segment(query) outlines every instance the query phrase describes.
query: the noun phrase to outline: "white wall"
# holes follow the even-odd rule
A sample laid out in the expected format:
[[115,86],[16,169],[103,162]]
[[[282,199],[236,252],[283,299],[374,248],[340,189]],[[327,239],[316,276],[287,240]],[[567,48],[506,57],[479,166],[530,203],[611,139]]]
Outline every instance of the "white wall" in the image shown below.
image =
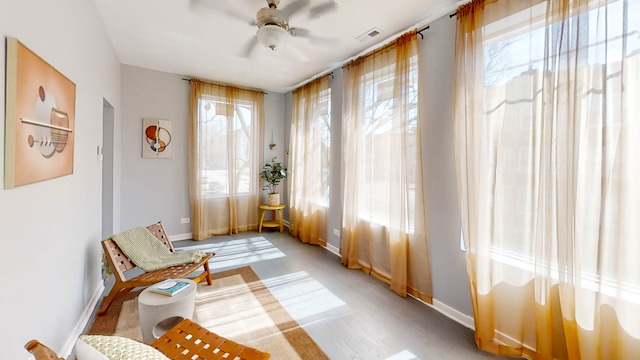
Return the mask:
[[[64,356],[70,352],[72,343],[81,330],[102,286],[100,267],[101,251],[101,166],[95,148],[102,143],[102,122],[103,98],[115,107],[115,120],[120,121],[120,82],[119,63],[93,2],[82,0],[30,0],[26,1],[3,1],[0,7],[0,34],[15,37],[76,84],[76,102],[74,168],[74,174],[9,190],[0,189],[0,273],[3,277],[0,293],[0,359],[25,359],[29,357],[23,346],[30,339],[39,339]],[[0,99],[5,99],[5,44],[0,49]],[[4,168],[4,126],[0,126],[0,168]],[[5,103],[0,101],[0,113],[5,114]]]
[[[122,104],[121,155],[122,165],[121,186],[122,190],[120,226],[119,230],[125,230],[133,227],[147,225],[161,220],[172,240],[186,239],[191,237],[191,224],[181,224],[180,218],[190,218],[187,151],[188,147],[189,99],[189,82],[182,80],[183,76],[126,65],[122,65]],[[268,93],[265,98],[264,162],[270,161],[276,155],[280,161],[284,159],[284,95],[276,93]],[[172,120],[172,159],[142,159],[142,119],[146,117]],[[271,151],[268,146],[272,133],[276,147]]]

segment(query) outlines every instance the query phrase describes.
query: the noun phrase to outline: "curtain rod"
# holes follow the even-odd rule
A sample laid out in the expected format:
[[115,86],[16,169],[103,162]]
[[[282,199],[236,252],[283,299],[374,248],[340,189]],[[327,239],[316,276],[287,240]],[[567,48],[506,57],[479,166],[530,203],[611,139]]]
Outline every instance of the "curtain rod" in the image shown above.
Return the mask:
[[417,31],[417,34],[419,34],[422,40],[423,38],[424,40],[424,34],[423,36],[422,32],[429,29],[430,27],[428,24],[427,26]]
[[456,16],[457,15],[457,11],[449,15],[449,18],[452,18]]
[[[396,45],[395,40],[397,40],[397,38],[391,40],[385,44],[365,54],[359,56],[354,59],[343,64],[342,69],[343,69],[353,63],[359,59],[371,56],[380,52],[387,50],[392,47]],[[417,30],[416,33],[417,35]],[[399,35],[402,36],[404,35]]]
[[[262,90],[258,90],[249,88],[244,88],[236,85],[230,84],[224,84],[209,82],[201,80],[198,81],[200,81],[207,84],[221,86],[230,86],[235,87],[239,89],[261,93],[262,93],[266,95],[269,93]],[[182,78],[183,81],[189,81],[189,82],[193,79],[187,78]]]

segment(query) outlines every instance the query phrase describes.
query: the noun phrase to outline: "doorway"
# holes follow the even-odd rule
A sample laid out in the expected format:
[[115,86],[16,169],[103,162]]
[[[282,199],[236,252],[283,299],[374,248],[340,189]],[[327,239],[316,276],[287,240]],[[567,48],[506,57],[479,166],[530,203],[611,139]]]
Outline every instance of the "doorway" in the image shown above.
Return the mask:
[[114,122],[114,107],[105,99],[103,99],[103,119],[102,160],[102,240],[114,234],[114,143],[114,133],[115,129]]

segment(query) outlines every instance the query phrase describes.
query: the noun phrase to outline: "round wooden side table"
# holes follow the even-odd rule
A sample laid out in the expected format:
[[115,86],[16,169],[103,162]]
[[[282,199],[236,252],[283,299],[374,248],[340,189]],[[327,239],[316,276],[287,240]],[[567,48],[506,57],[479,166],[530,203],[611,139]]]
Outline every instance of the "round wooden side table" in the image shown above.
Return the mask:
[[[271,206],[266,204],[259,205],[261,214],[260,215],[259,229],[259,233],[261,233],[263,227],[280,227],[280,232],[284,232],[283,218],[282,211],[285,207],[285,204],[280,204],[275,206]],[[265,213],[269,210],[271,210],[273,215],[271,220],[264,221]],[[276,211],[277,211],[279,218],[278,220],[275,215]]]

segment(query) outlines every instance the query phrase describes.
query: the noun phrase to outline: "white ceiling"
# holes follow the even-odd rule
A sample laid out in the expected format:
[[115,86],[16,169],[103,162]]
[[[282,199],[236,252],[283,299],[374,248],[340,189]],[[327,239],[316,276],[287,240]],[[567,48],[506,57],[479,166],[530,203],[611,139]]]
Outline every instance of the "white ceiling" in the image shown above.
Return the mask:
[[[289,27],[309,30],[311,35],[320,39],[291,37],[285,47],[274,51],[258,44],[250,57],[243,56],[245,46],[255,35],[256,27],[248,22],[256,19],[257,10],[268,5],[265,0],[94,0],[121,63],[181,75],[283,93],[287,92],[314,76],[335,68],[356,55],[416,25],[421,26],[453,10],[460,0],[310,0],[310,4],[289,18]],[[331,2],[335,2],[336,8],[317,17],[310,17],[310,8]],[[364,42],[355,39],[373,28],[379,29],[381,34]],[[297,0],[281,0],[278,9],[282,10]],[[295,50],[301,52],[309,61],[302,61]]]

